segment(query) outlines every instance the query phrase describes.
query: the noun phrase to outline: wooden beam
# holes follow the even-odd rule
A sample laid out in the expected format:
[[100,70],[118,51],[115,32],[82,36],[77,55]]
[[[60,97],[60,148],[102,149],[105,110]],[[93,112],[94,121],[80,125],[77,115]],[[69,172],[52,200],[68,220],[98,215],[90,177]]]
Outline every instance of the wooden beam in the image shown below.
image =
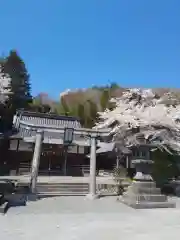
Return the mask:
[[[20,121],[20,125],[22,125],[26,130],[35,131],[38,129],[41,130],[48,132],[51,132],[64,133],[64,127],[60,127],[52,125],[35,125],[31,123],[29,123],[25,121]],[[79,128],[74,128],[74,134],[79,135],[95,137],[104,137],[109,136],[110,132],[110,129],[97,129]]]

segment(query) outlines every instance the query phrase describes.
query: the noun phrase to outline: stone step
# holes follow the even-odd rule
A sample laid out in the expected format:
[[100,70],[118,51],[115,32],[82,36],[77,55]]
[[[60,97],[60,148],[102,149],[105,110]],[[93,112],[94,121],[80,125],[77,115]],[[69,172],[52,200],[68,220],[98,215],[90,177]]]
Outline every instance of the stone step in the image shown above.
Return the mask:
[[124,192],[123,198],[128,199],[130,199],[131,202],[145,202],[143,201],[151,202],[166,202],[167,200],[167,196],[165,195],[152,195],[148,194],[150,195],[146,194],[140,195],[141,194],[137,195],[136,195],[125,193]]
[[137,190],[139,193],[140,194],[149,194],[160,195],[161,193],[161,189],[159,188],[140,188]]
[[[60,182],[62,183],[52,182],[39,182],[38,181],[37,186],[45,186],[47,185],[52,186],[50,185],[58,186],[85,186],[89,184],[87,183],[73,183],[69,182],[71,183],[66,182],[68,183],[64,183]],[[18,186],[27,186],[27,183],[20,182],[19,181]]]
[[156,183],[154,182],[149,181],[148,183],[148,181],[146,182],[134,181],[136,182],[132,182],[131,186],[134,187],[134,186],[140,188],[153,188],[151,189],[156,188]]
[[42,187],[47,186],[56,187],[60,187],[64,188],[69,187],[73,188],[74,186],[74,188],[79,187],[87,187],[90,185],[86,184],[81,184],[83,185],[77,184],[78,185],[74,184],[55,184],[49,183],[51,184],[37,184],[37,186]]
[[[63,192],[65,193],[61,192],[40,192],[36,193],[38,194],[38,197],[42,197],[57,196],[84,196],[88,194],[90,192],[86,191],[88,192],[74,192],[76,193],[68,192]],[[102,193],[97,191],[97,195],[98,194],[101,196],[117,196],[116,194],[108,193]]]
[[89,190],[89,184],[87,183],[47,183],[49,184],[42,183],[44,184],[38,183],[37,186],[37,192],[41,194],[41,193],[45,194],[50,193],[53,195],[54,195],[54,193],[61,195],[73,195],[71,194],[82,195],[87,194]]
[[27,166],[30,167],[31,165],[31,164],[24,162],[25,163],[20,163],[19,167],[24,167],[22,166],[27,167]]
[[42,187],[37,187],[37,191],[40,192],[88,192],[88,189],[78,188],[74,189],[76,188],[52,188],[48,187],[40,188]]
[[161,192],[161,189],[159,188],[150,188],[140,187],[134,186],[131,186],[127,187],[127,190],[129,190],[133,192],[135,194],[155,194],[153,195],[159,194],[160,196]]
[[88,194],[88,190],[87,192],[74,192],[76,193],[68,192],[63,192],[65,193],[61,192],[39,192],[37,193],[39,197],[43,197],[54,196],[83,196],[87,194]]
[[7,201],[3,202],[5,203],[0,204],[0,212],[1,214],[5,214],[7,212],[9,205]]
[[[56,193],[56,195],[59,194],[67,194],[69,195],[74,194],[78,194],[83,195],[88,193],[89,191],[89,184],[87,183],[54,183],[50,182],[52,183],[38,183],[37,186],[37,192],[46,194],[47,192],[51,194],[52,192],[52,194]],[[101,192],[104,194],[111,194],[116,192],[116,186],[111,184],[97,184],[97,192]],[[22,193],[24,190],[24,193],[27,187],[28,189],[28,184],[26,183],[19,183],[18,186],[21,190],[22,187]]]
[[45,187],[56,188],[65,188],[63,189],[70,188],[89,188],[89,185],[59,185],[51,184],[43,185],[37,184],[37,187],[41,187],[41,188]]
[[125,201],[121,201],[125,204],[135,209],[145,209],[160,208],[175,208],[176,206],[176,204],[172,202],[147,202],[131,203]]
[[19,169],[18,172],[19,175],[25,175],[29,173],[30,172],[29,168],[24,169],[23,167],[23,169]]
[[90,184],[86,183],[60,183],[52,182],[42,183],[38,182],[37,184],[38,186],[42,186],[45,185],[43,186],[47,185],[62,186],[87,186]]

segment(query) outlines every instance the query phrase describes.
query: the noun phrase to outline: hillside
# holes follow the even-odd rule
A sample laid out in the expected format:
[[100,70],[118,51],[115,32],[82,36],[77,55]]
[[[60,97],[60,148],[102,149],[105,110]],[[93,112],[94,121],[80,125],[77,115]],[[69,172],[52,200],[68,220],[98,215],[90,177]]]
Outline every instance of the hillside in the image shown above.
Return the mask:
[[[34,100],[32,106],[33,110],[37,111],[46,112],[53,112],[60,115],[69,115],[78,117],[81,121],[82,125],[86,127],[93,127],[96,121],[98,121],[98,112],[102,112],[106,109],[112,109],[116,106],[108,101],[112,98],[119,98],[122,96],[123,92],[127,90],[127,88],[121,87],[114,83],[107,86],[103,86],[84,89],[67,90],[61,93],[60,94],[59,102],[49,98],[48,94],[44,93],[40,93]],[[156,94],[156,95],[160,97],[167,93],[171,93],[176,100],[180,101],[180,89],[160,88],[155,88],[151,90]]]
[[[91,88],[80,90],[82,89],[76,90],[69,90],[64,92],[60,94],[60,102],[63,97],[67,104],[77,104],[83,101],[85,101],[89,99],[93,101],[97,104],[98,104],[100,100],[100,96],[101,96],[104,89],[106,89],[106,87],[98,88]],[[180,89],[168,88],[152,88],[152,91],[155,93],[160,97],[166,93],[172,93],[176,95],[180,95]],[[117,87],[111,91],[111,97],[113,97],[117,98],[122,96],[123,92],[127,90],[127,88],[121,87]]]

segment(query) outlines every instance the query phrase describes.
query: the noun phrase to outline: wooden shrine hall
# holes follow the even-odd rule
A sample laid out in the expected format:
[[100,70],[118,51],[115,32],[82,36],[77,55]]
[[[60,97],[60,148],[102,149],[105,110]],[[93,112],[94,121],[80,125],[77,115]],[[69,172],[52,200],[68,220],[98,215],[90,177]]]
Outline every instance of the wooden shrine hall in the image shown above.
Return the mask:
[[[63,175],[69,175],[68,170],[72,170],[67,166],[73,166],[77,164],[77,158],[79,166],[85,163],[86,156],[90,151],[90,171],[89,175],[90,181],[90,194],[93,198],[96,194],[96,151],[103,138],[109,136],[109,130],[99,130],[82,128],[79,120],[75,117],[63,116],[59,116],[52,114],[46,114],[23,111],[24,110],[18,110],[13,120],[14,133],[10,137],[10,149],[19,152],[30,152],[29,157],[32,153],[31,159],[28,159],[30,164],[31,184],[32,193],[36,191],[36,184],[38,175],[49,162],[47,164],[47,159],[52,159],[50,167]],[[15,158],[11,155],[11,163],[13,166],[13,160],[15,163]],[[19,164],[22,163],[22,159],[19,159]],[[23,153],[21,157],[23,158]]]

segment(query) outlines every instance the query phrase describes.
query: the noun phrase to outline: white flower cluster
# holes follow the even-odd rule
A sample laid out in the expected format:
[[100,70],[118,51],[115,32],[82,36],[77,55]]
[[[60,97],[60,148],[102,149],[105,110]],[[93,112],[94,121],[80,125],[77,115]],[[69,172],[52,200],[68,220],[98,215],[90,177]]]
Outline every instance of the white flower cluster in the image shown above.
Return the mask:
[[0,66],[0,102],[3,103],[6,101],[9,96],[10,92],[10,89],[8,88],[10,84],[11,80],[9,76],[8,75],[3,73],[2,70],[1,64]]
[[[123,141],[126,146],[136,144],[136,140],[137,132],[143,134],[146,139],[150,142],[157,142],[157,138],[159,144],[165,148],[172,149],[176,151],[180,151],[180,103],[170,94],[165,94],[161,97],[158,97],[151,89],[147,90],[139,89],[130,89],[124,92],[120,98],[110,100],[116,103],[116,107],[113,111],[107,110],[99,114],[100,122],[96,124],[96,128],[100,129],[103,128],[111,128],[111,132],[114,140]],[[138,129],[138,132],[133,130]]]

